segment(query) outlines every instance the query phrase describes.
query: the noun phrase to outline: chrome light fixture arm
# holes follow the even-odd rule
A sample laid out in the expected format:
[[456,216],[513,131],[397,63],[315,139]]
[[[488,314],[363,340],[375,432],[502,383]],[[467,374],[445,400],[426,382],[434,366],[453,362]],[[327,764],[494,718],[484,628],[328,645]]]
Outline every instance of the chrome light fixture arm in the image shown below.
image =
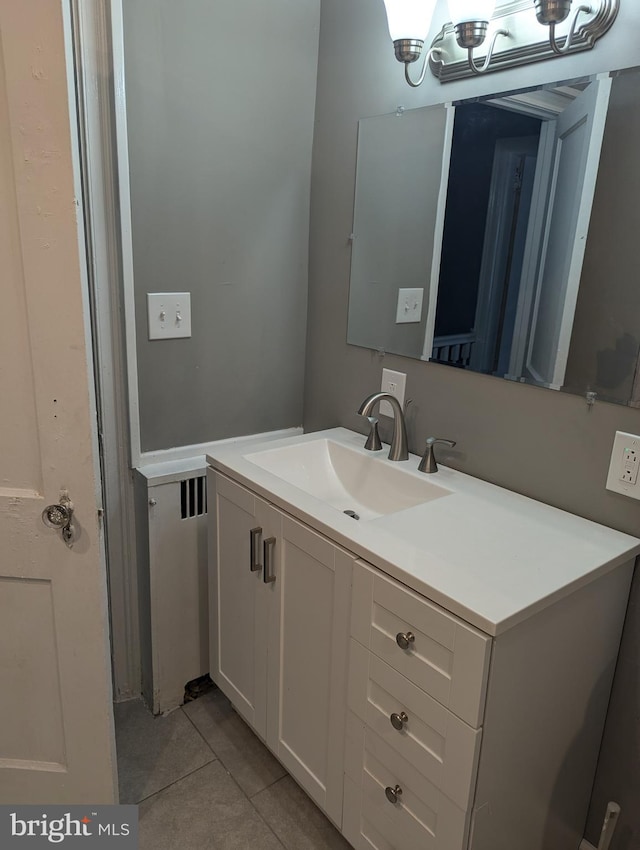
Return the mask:
[[442,50],[439,48],[431,48],[425,55],[422,69],[419,78],[415,81],[411,79],[409,72],[409,68],[412,63],[411,61],[404,61],[405,78],[406,82],[412,87],[417,88],[423,83],[430,60],[444,63],[444,59],[442,57]]
[[497,40],[500,36],[508,37],[510,34],[508,30],[502,29],[498,29],[494,34],[490,43],[488,51],[482,66],[478,66],[476,63],[473,55],[474,47],[468,47],[468,57],[469,65],[473,73],[477,75],[485,73],[489,68],[494,52],[495,47]]
[[430,61],[445,62],[441,57],[442,51],[439,47],[432,48],[426,52],[422,69],[419,78],[415,81],[411,79],[409,72],[409,66],[416,62],[422,54],[424,43],[422,39],[398,39],[394,41],[394,50],[397,61],[404,63],[406,82],[412,87],[419,87],[425,79],[426,71]]
[[561,47],[557,42],[555,33],[556,27],[556,21],[549,22],[549,42],[552,49],[557,55],[563,55],[569,52],[574,40],[575,35],[578,28],[578,19],[581,13],[591,14],[593,11],[592,7],[588,5],[581,5],[577,10],[572,22],[569,34],[566,38],[564,43]]

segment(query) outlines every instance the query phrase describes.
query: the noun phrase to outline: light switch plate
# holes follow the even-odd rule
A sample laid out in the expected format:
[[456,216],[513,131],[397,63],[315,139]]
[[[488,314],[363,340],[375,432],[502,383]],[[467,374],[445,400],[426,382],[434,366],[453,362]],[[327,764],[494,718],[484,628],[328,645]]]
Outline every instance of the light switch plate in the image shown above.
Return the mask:
[[424,288],[400,288],[398,291],[398,298],[396,320],[396,324],[405,323],[420,323],[422,316],[422,308]]
[[638,477],[638,471],[640,464],[640,436],[622,432],[616,432],[611,457],[606,489],[636,499],[640,499],[640,481]]
[[165,292],[163,293],[148,293],[147,296],[149,340],[191,337],[191,312],[190,293]]
[[[402,408],[404,404],[406,385],[406,374],[387,369],[383,369],[382,374],[381,391],[389,393],[396,397]],[[379,405],[379,413],[386,416],[393,417],[393,411],[390,403],[386,401],[382,401]]]

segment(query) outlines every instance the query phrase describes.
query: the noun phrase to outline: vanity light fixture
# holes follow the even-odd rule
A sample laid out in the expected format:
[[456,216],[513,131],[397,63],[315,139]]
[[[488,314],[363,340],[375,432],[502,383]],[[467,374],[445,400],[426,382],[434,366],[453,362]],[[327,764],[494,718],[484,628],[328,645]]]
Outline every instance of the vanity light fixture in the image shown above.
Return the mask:
[[[590,3],[582,3],[575,10],[572,20],[565,28],[566,35],[558,36],[557,26],[567,22],[571,14],[572,0],[448,0],[450,22],[444,24],[428,50],[424,51],[424,45],[434,14],[436,0],[384,0],[396,57],[405,67],[405,79],[410,86],[417,87],[424,81],[427,64],[434,75],[444,82],[517,66],[593,48],[595,42],[610,29],[618,13],[620,0],[594,0]],[[424,52],[424,63],[419,78],[412,80],[408,67],[422,56]],[[483,60],[477,60],[478,49],[487,42],[488,46]]]
[[535,0],[535,9],[538,22],[549,27],[549,43],[555,54],[562,55],[570,50],[581,13],[591,14],[595,11],[591,5],[583,4],[578,7],[574,16],[569,33],[562,48],[557,44],[555,28],[557,24],[561,23],[567,19],[571,11],[572,0]]
[[419,59],[422,53],[424,42],[428,34],[437,0],[384,0],[387,16],[390,35],[394,45],[396,59],[405,64],[405,79],[410,86],[417,87],[423,82],[431,50],[426,55],[421,73],[418,80],[413,81],[409,74],[409,65]]
[[509,36],[509,30],[498,28],[493,35],[483,65],[478,67],[474,58],[474,49],[481,46],[485,41],[489,26],[496,4],[495,0],[448,0],[450,18],[453,22],[457,44],[468,52],[468,62],[470,70],[475,74],[485,73],[489,68],[497,39],[502,36]]

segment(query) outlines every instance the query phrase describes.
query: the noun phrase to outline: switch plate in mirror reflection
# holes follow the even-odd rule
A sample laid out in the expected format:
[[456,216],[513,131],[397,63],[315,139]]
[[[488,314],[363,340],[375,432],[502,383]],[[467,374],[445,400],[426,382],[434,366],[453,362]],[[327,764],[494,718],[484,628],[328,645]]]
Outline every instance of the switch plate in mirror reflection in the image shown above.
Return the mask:
[[[640,349],[640,292],[630,271],[636,268],[636,244],[640,226],[640,68],[631,68],[450,105],[429,107],[360,120],[349,306],[348,343],[577,394],[596,393],[598,399],[640,407],[640,383],[635,381]],[[423,289],[424,307],[419,323],[398,323],[398,280],[406,290]]]
[[424,288],[400,288],[398,291],[398,300],[396,316],[396,324],[402,324],[420,322],[422,317],[422,308]]

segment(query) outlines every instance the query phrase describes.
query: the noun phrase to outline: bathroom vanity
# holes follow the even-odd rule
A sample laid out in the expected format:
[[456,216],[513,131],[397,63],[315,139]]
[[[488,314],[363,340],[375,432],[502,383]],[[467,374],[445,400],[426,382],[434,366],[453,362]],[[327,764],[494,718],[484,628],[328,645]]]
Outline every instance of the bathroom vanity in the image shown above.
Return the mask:
[[302,787],[358,850],[557,850],[578,847],[582,837],[635,560],[640,541],[444,467],[431,476],[417,472],[419,457],[392,464],[386,452],[365,452],[363,436],[340,428],[273,442],[224,446],[208,459],[211,676],[239,712]]

